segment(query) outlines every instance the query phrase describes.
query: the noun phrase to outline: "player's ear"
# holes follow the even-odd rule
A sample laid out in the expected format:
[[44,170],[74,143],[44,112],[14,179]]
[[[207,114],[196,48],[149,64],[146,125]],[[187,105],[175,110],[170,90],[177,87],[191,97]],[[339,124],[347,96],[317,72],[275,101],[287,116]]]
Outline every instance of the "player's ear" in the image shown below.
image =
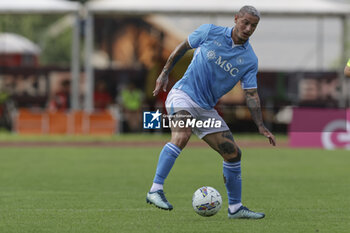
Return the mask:
[[237,24],[237,19],[238,21],[239,15],[237,14],[235,14],[234,19],[235,24]]

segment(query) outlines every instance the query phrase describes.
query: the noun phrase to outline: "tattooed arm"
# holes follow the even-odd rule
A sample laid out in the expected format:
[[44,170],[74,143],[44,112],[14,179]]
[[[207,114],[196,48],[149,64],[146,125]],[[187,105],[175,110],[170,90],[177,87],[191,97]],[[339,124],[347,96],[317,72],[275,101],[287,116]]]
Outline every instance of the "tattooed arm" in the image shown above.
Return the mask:
[[153,96],[156,96],[159,92],[162,88],[165,93],[168,82],[168,76],[172,69],[180,58],[190,49],[192,49],[189,44],[187,40],[185,40],[179,45],[174,50],[169,57],[161,73],[157,79],[156,84],[156,86],[153,92]]
[[268,138],[270,143],[274,146],[276,145],[275,138],[275,136],[265,127],[263,122],[261,110],[260,99],[257,92],[257,89],[244,89],[246,101],[247,106],[250,111],[253,120],[257,126],[260,134],[261,134]]

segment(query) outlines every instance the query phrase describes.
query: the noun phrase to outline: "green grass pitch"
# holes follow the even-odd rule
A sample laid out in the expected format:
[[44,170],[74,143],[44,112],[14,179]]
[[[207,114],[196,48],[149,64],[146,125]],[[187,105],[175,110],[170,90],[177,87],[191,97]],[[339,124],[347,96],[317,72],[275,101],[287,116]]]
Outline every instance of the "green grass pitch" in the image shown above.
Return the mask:
[[[98,147],[10,148],[3,147],[0,151],[0,233],[69,233],[139,233],[148,232],[152,233],[183,232],[194,233],[199,232],[222,233],[229,232],[252,233],[256,232],[277,233],[299,233],[326,232],[335,233],[350,232],[350,151],[340,150],[330,151],[324,150],[273,148],[250,149],[242,148],[243,203],[253,210],[266,212],[266,218],[261,220],[228,220],[227,215],[227,198],[222,176],[222,159],[210,148],[187,148],[182,152],[168,178],[165,187],[167,198],[175,206],[173,211],[163,211],[145,203],[145,196],[152,182],[160,148],[104,148]],[[208,218],[197,215],[192,209],[191,200],[193,192],[202,185],[213,186],[223,195],[223,207],[217,215]]]

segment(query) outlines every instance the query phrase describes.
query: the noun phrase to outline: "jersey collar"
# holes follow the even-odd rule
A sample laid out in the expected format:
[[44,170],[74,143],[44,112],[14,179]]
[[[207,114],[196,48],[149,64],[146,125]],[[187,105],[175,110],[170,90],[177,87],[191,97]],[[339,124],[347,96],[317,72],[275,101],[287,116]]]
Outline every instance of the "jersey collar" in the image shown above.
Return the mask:
[[[232,31],[234,28],[233,26],[232,28],[228,28],[228,30],[226,30],[226,36],[229,38],[232,48],[235,47],[234,43],[231,36],[232,35]],[[241,46],[245,49],[247,48],[249,43],[249,38],[245,43],[241,45],[237,45],[237,46]]]

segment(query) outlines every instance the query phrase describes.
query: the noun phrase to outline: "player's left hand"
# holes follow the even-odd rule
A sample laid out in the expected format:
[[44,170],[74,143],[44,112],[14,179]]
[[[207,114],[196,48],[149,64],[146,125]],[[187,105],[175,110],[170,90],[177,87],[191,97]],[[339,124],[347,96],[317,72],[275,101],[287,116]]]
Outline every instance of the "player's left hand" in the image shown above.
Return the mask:
[[276,146],[276,142],[275,137],[265,126],[261,126],[260,128],[259,126],[259,133],[263,135],[269,139],[269,143],[274,146]]

